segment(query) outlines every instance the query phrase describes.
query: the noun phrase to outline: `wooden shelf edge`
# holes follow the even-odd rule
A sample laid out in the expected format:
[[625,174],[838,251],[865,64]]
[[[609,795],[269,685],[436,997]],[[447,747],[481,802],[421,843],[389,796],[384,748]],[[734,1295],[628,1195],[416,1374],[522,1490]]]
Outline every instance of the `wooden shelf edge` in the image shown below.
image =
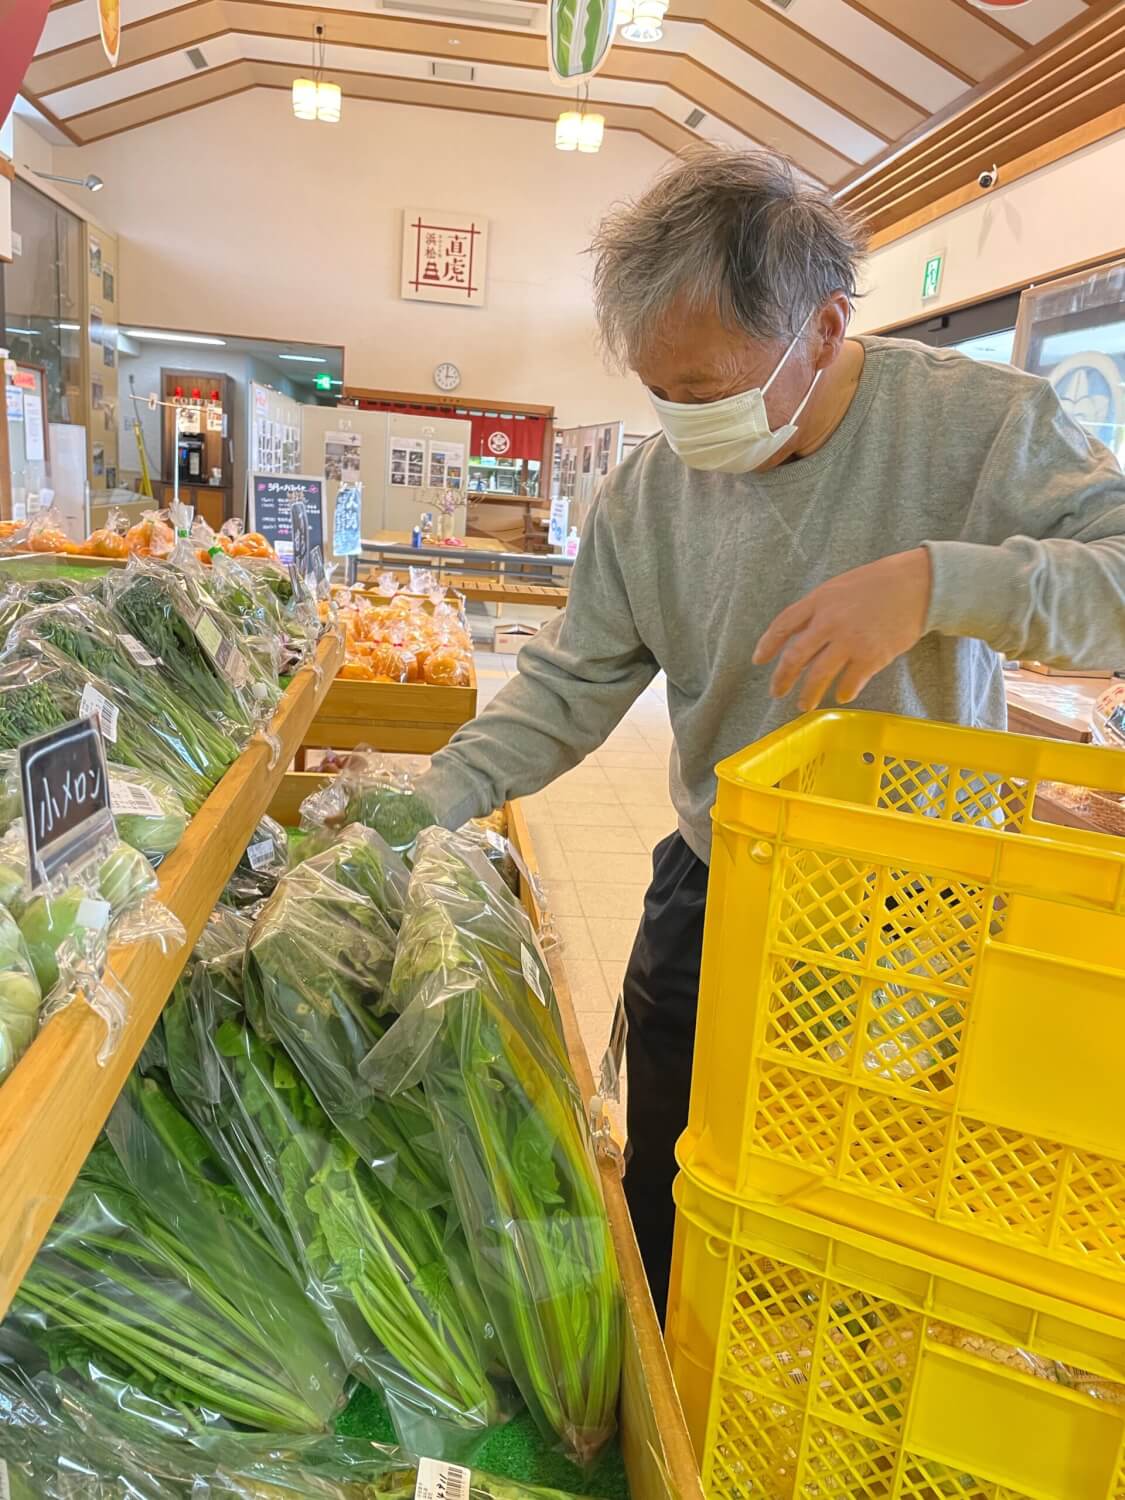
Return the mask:
[[161,865],[159,897],[186,927],[187,946],[165,954],[155,941],[110,947],[108,973],[131,1002],[114,1050],[102,1066],[96,1060],[105,1039],[105,1022],[80,999],[62,1010],[45,1025],[11,1075],[0,1087],[0,1319],[4,1316],[26,1271],[104,1123],[218,897],[278,787],[342,661],[341,641],[329,636],[317,647],[320,681],[311,666],[296,673],[270,725],[282,749],[272,768],[269,745],[261,737],[251,741],[192,821],[178,849]]

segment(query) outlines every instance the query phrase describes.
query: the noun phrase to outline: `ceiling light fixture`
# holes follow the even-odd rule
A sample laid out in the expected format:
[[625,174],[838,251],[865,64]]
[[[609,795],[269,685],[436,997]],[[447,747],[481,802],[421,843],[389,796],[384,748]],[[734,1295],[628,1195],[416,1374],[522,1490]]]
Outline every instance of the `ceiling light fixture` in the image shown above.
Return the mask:
[[313,57],[313,74],[312,78],[300,77],[293,79],[291,93],[293,113],[297,119],[333,123],[340,122],[342,106],[342,90],[338,84],[324,80],[321,76],[325,65],[325,27],[318,23],[314,28]]
[[226,340],[218,337],[194,335],[174,332],[130,328],[122,330],[125,336],[142,340],[157,341],[178,344],[193,344],[215,346],[226,346]]
[[277,356],[278,359],[298,362],[306,362],[325,363],[327,358],[320,356],[316,356],[285,353]]
[[555,148],[561,151],[576,151],[587,154],[596,154],[600,149],[604,139],[605,117],[601,113],[588,112],[589,88],[587,83],[585,90],[585,96],[578,109],[563,111],[557,119],[555,130]]
[[669,0],[617,0],[615,19],[625,40],[641,43],[655,43],[663,38],[662,23],[669,7]]
[[103,180],[94,174],[90,174],[83,178],[55,174],[39,171],[25,164],[26,169],[41,179],[54,181],[82,187],[92,192],[100,191],[104,186]]

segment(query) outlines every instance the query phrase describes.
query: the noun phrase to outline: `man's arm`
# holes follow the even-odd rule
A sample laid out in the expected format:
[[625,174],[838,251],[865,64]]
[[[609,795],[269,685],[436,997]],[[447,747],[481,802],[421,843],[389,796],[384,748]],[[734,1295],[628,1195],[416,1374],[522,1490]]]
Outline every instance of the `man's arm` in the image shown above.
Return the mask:
[[568,606],[520,649],[517,675],[476,719],[462,728],[434,758],[430,770],[419,780],[418,789],[441,822],[452,828],[497,809],[511,797],[529,795],[574,766],[601,744],[654,676],[658,667],[638,635],[618,562],[606,504],[599,501],[590,515],[573,572]]
[[876,674],[929,633],[980,638],[1002,654],[1074,668],[1125,666],[1125,477],[1111,453],[1066,416],[1046,382],[1031,399],[1014,402],[991,445],[960,539],[934,542],[874,562],[828,581],[778,615],[756,646],[755,661],[778,661],[770,689],[782,697],[803,677],[799,700],[802,709],[816,708],[836,682],[836,700],[850,703]]

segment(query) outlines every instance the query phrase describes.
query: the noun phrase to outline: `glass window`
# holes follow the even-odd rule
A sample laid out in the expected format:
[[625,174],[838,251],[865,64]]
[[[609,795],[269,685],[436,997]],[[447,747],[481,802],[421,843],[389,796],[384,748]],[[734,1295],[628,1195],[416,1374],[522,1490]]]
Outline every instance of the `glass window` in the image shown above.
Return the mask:
[[1015,337],[1015,326],[992,333],[978,335],[946,346],[954,349],[974,359],[996,363],[1011,363]]
[[17,178],[11,185],[12,228],[22,237],[22,253],[4,268],[4,341],[14,359],[46,368],[48,421],[81,422],[81,297],[80,274],[81,226],[78,218]]
[[1019,305],[1019,293],[1012,293],[903,326],[892,331],[892,336],[918,340],[934,347],[954,349],[975,359],[999,363],[1011,363]]

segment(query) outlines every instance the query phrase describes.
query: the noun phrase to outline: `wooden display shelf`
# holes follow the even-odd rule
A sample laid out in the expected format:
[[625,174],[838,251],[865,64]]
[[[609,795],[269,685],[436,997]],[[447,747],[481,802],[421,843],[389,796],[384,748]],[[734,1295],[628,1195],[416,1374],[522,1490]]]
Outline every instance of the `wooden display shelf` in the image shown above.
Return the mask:
[[388,752],[430,754],[445,745],[456,730],[476,715],[477,685],[475,670],[470,663],[471,681],[468,687],[448,687],[417,683],[368,682],[341,678],[334,679],[301,743],[307,748],[349,750],[363,746]]
[[[603,1160],[600,1164],[602,1189],[625,1293],[626,1315],[624,1359],[619,1414],[620,1439],[632,1500],[704,1500],[701,1483],[625,1201],[620,1173],[615,1163]],[[573,1068],[583,1098],[589,1102],[595,1091],[590,1065],[582,1041],[563,966],[557,948],[547,954]],[[544,917],[533,885],[538,876],[536,855],[519,801],[507,806],[508,836],[534,881],[532,886],[521,880],[521,899],[537,932]],[[291,772],[282,779],[269,810],[272,816],[289,827],[297,823],[301,801],[332,778],[324,773]]]
[[330,636],[317,649],[320,677],[309,667],[295,674],[270,727],[281,743],[281,754],[271,769],[271,748],[261,737],[252,741],[193,818],[178,848],[160,865],[159,899],[181,920],[188,944],[166,953],[156,941],[110,946],[107,977],[128,1000],[125,1019],[114,1049],[102,1065],[97,1060],[106,1038],[105,1022],[79,999],[48,1021],[0,1090],[0,1318],[4,1315],[36,1251],[104,1123],[221,892],[297,750],[342,658],[342,642]]

